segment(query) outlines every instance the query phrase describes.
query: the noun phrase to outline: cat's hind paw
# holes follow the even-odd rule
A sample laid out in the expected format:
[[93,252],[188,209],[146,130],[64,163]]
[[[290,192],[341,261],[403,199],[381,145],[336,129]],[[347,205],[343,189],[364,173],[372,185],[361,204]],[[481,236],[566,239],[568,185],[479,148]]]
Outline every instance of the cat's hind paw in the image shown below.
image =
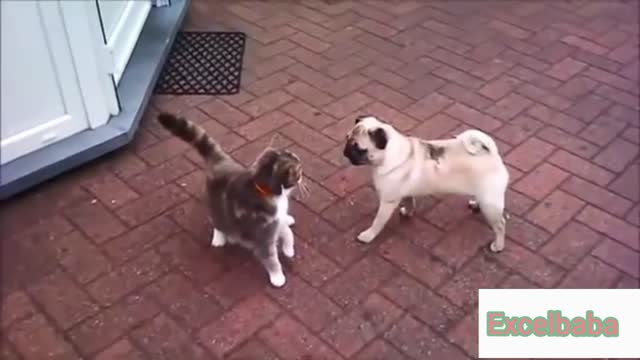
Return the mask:
[[284,220],[284,221],[287,226],[291,226],[295,224],[295,220],[293,216],[287,214]]
[[295,255],[295,251],[293,246],[284,246],[282,249],[282,253],[288,258],[293,258]]
[[211,242],[211,246],[214,247],[221,247],[225,245],[226,243],[226,236],[221,232],[216,229],[214,229],[214,231]]
[[273,286],[278,288],[283,286],[285,284],[286,280],[285,275],[281,272],[278,273],[270,274],[269,273],[270,281]]

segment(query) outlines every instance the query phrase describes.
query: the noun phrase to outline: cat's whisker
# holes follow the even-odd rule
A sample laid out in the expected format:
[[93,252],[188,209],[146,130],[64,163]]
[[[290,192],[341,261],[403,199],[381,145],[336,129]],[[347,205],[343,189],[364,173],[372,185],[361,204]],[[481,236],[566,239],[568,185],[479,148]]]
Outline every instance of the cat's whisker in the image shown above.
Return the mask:
[[299,194],[299,200],[302,200],[308,197],[309,195],[309,193],[305,191],[303,191],[301,190]]
[[301,178],[301,180],[299,184],[300,193],[303,198],[310,196],[311,192],[304,178]]

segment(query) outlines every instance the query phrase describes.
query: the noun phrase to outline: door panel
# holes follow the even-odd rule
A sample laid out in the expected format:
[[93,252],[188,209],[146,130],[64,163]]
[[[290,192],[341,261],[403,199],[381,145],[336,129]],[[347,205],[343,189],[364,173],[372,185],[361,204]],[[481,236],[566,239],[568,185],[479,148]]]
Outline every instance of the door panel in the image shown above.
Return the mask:
[[111,52],[113,59],[113,75],[116,86],[120,80],[136,44],[145,22],[152,7],[151,0],[96,0],[100,10],[100,16],[107,47]]
[[118,115],[120,110],[115,86],[113,80],[111,66],[112,61],[110,53],[105,45],[101,26],[99,13],[96,1],[90,1],[64,0],[59,3],[70,46],[74,64],[87,113],[88,120],[91,128],[97,128],[106,124],[112,116]]
[[26,1],[3,1],[1,3],[1,85],[2,107],[0,107],[1,139],[0,163],[4,164],[26,154],[63,139],[88,128],[88,124],[67,41],[58,2]]
[[112,38],[114,32],[121,18],[124,11],[128,4],[128,0],[98,0],[98,5],[100,10],[100,14],[104,31],[104,35],[108,43]]

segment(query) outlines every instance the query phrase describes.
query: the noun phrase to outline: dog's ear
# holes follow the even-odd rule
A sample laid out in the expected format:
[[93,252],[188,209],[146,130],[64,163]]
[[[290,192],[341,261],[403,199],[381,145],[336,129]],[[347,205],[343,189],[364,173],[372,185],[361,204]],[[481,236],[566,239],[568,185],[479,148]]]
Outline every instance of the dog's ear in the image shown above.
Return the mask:
[[368,117],[374,117],[374,115],[370,114],[363,114],[358,116],[357,116],[355,120],[355,124],[357,124],[361,122],[363,120]]
[[388,141],[388,138],[385,130],[381,128],[377,128],[374,130],[369,131],[369,135],[376,147],[381,150],[385,149]]

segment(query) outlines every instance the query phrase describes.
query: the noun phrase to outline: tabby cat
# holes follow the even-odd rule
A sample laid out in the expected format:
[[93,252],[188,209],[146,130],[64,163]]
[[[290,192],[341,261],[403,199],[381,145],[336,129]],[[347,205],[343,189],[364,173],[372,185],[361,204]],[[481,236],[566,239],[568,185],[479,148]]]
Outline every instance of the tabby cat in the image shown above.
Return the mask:
[[211,246],[218,247],[228,244],[237,244],[251,251],[264,266],[269,275],[271,284],[276,287],[282,287],[286,281],[278,255],[278,245],[281,245],[282,253],[291,259],[294,255],[294,236],[290,227],[296,221],[288,212],[288,200],[291,190],[302,181],[302,165],[298,156],[288,150],[278,150],[268,146],[258,157],[250,168],[246,168],[235,161],[223,151],[219,144],[207,134],[203,128],[184,118],[164,112],[159,114],[158,121],[174,135],[193,146],[204,159],[207,176],[207,198],[214,224]]

